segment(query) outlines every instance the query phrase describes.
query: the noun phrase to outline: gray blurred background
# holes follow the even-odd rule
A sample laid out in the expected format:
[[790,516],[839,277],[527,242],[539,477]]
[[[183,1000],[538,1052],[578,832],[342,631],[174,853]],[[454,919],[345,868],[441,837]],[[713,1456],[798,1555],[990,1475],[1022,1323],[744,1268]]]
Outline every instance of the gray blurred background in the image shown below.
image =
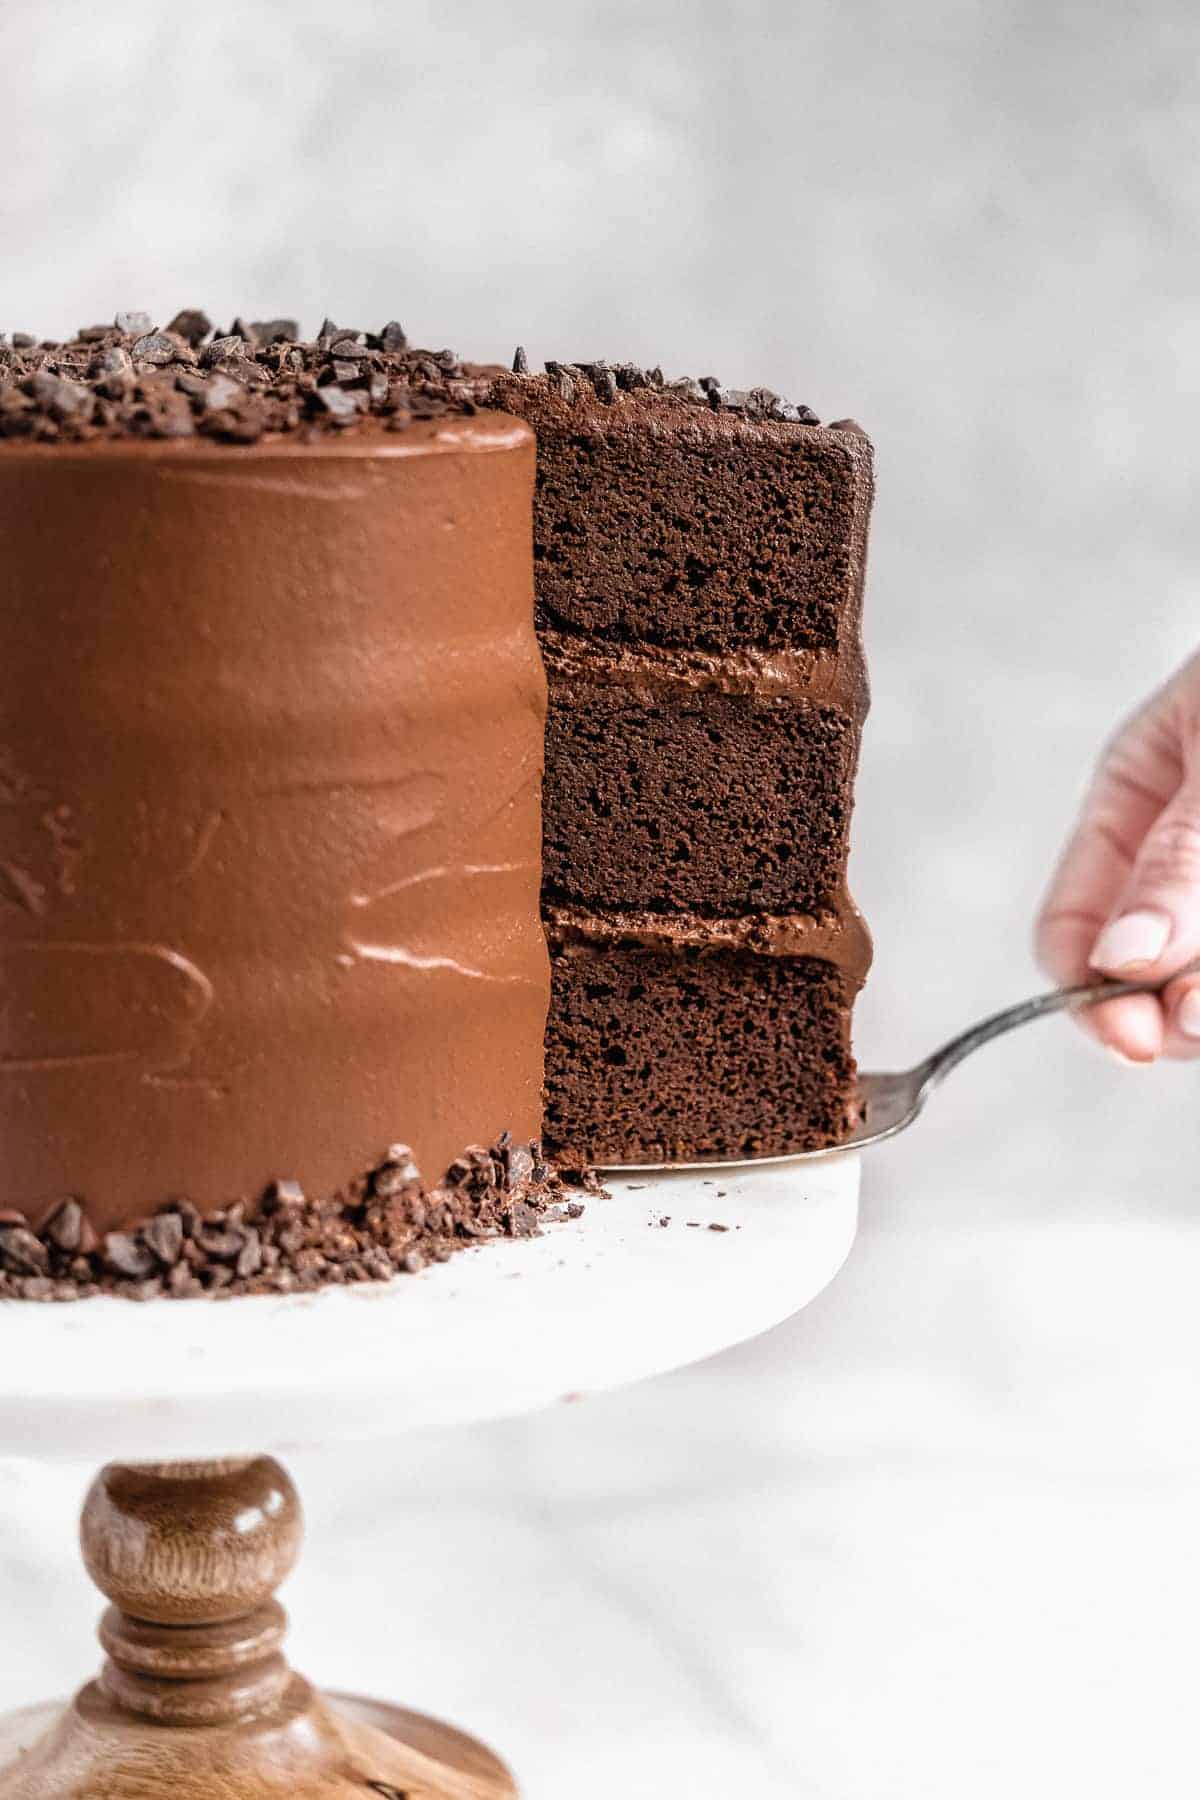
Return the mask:
[[[230,3],[181,10],[142,0],[0,0],[0,326],[54,335],[130,307],[367,323],[399,316],[416,339],[479,356],[613,355],[775,388],[828,416],[856,415],[876,439],[879,483],[867,601],[874,697],[860,786],[854,887],[877,935],[877,964],[860,1012],[859,1053],[872,1065],[914,1057],[970,1018],[1037,985],[1027,942],[1034,905],[1094,754],[1120,717],[1200,636],[1200,474],[1193,417],[1200,399],[1200,15],[1187,0],[1099,6],[1078,0],[758,0],[581,4],[576,0]],[[549,1417],[411,1440],[374,1457],[301,1460],[314,1541],[350,1526],[361,1554],[339,1569],[313,1549],[292,1587],[295,1658],[315,1676],[461,1717],[514,1757],[529,1800],[673,1799],[994,1800],[1020,1793],[1192,1795],[1200,1460],[1196,1069],[1125,1070],[1059,1025],[1003,1043],[958,1075],[921,1129],[867,1161],[860,1243],[839,1282],[790,1326],[701,1369]],[[2,1466],[0,1594],[22,1644],[7,1630],[0,1705],[63,1689],[88,1669],[94,1598],[70,1559],[79,1474]]]

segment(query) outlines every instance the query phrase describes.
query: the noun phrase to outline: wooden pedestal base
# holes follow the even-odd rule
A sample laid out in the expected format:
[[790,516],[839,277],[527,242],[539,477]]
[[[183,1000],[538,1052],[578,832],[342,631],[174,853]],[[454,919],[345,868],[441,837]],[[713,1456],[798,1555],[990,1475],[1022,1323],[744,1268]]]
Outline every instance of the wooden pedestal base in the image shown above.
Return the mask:
[[302,1533],[299,1499],[285,1471],[270,1458],[223,1462],[108,1466],[95,1480],[84,1506],[81,1536],[84,1560],[94,1581],[112,1602],[102,1621],[99,1638],[108,1656],[100,1676],[65,1709],[36,1709],[0,1723],[0,1800],[325,1800],[516,1800],[517,1790],[505,1768],[482,1746],[433,1720],[362,1700],[321,1698],[288,1668],[282,1650],[286,1619],[273,1594],[296,1560]]

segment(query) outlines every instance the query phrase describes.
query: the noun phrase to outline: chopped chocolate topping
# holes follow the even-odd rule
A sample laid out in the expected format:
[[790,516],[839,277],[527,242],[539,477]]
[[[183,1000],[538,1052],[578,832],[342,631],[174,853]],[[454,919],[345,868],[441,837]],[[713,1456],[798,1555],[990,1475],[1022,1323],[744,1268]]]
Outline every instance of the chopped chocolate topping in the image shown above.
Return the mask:
[[184,1222],[178,1213],[164,1213],[149,1221],[142,1231],[147,1246],[160,1263],[169,1268],[179,1261],[184,1246]]
[[[330,1198],[314,1202],[291,1178],[273,1182],[253,1207],[241,1201],[203,1217],[187,1199],[175,1199],[137,1227],[107,1234],[99,1245],[78,1199],[60,1201],[35,1232],[20,1212],[0,1213],[0,1299],[76,1299],[104,1292],[131,1299],[309,1291],[324,1285],[384,1281],[399,1273],[418,1273],[470,1244],[501,1237],[536,1236],[542,1223],[578,1218],[584,1209],[577,1201],[564,1204],[564,1176],[544,1162],[538,1145],[514,1144],[507,1132],[491,1147],[472,1146],[457,1159],[437,1186],[426,1190],[407,1145],[392,1144],[377,1165]],[[592,1177],[591,1193],[604,1191]]]
[[162,366],[169,364],[175,360],[178,346],[167,334],[159,332],[152,332],[137,339],[132,346],[132,356],[139,360]]
[[53,1247],[73,1255],[84,1248],[84,1216],[82,1208],[75,1199],[67,1199],[60,1203],[42,1224],[42,1234]]
[[[660,365],[647,369],[630,362],[610,363],[602,359],[582,359],[572,362],[547,358],[544,378],[531,374],[526,350],[519,345],[513,359],[511,375],[535,382],[544,379],[550,390],[569,405],[593,396],[605,405],[614,405],[622,394],[646,392],[747,419],[813,425],[820,422],[811,408],[786,402],[770,390],[762,387],[746,390],[724,388],[716,376],[684,377],[667,381]],[[504,386],[501,380],[490,397],[494,404],[504,405]]]
[[105,1235],[102,1247],[102,1258],[109,1271],[116,1275],[141,1280],[151,1275],[155,1265],[153,1252],[141,1236],[128,1232],[112,1232]]
[[254,443],[269,434],[355,430],[373,414],[391,430],[404,430],[413,420],[473,411],[483,382],[478,371],[463,366],[453,351],[410,348],[402,326],[391,320],[376,335],[324,321],[315,342],[301,342],[295,320],[234,321],[229,330],[213,336],[210,320],[199,309],[183,309],[162,329],[143,312],[120,312],[112,326],[86,326],[64,345],[20,333],[0,342],[0,437],[50,442],[125,437],[177,438],[197,434],[231,443]]
[[44,1275],[49,1265],[49,1250],[28,1228],[17,1225],[6,1225],[0,1229],[0,1266],[16,1275]]

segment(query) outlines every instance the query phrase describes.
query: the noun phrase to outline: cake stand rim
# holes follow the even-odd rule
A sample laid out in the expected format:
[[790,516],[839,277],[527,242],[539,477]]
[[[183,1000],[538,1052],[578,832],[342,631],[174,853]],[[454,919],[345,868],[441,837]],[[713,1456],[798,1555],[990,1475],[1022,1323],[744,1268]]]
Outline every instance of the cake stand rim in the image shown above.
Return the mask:
[[381,1286],[289,1297],[202,1301],[20,1303],[0,1307],[0,1459],[144,1460],[293,1452],[400,1436],[413,1429],[499,1419],[598,1394],[692,1365],[772,1329],[804,1308],[832,1281],[849,1255],[857,1230],[861,1159],[850,1153],[823,1163],[744,1170],[721,1179],[675,1173],[608,1180],[613,1199],[587,1198],[582,1220],[552,1225],[537,1239],[480,1246],[428,1271]]

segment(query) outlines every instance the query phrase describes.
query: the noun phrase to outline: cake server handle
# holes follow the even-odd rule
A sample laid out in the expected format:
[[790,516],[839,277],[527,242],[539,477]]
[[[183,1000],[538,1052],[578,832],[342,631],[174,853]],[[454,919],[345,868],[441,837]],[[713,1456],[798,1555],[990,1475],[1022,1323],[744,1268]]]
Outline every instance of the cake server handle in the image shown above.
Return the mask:
[[913,1071],[922,1089],[927,1092],[940,1083],[951,1070],[984,1045],[1013,1030],[1060,1011],[1075,1010],[1127,995],[1158,992],[1179,978],[1200,971],[1200,958],[1164,978],[1123,980],[1103,978],[1068,988],[1053,990],[1006,1008],[974,1024],[937,1049]]

